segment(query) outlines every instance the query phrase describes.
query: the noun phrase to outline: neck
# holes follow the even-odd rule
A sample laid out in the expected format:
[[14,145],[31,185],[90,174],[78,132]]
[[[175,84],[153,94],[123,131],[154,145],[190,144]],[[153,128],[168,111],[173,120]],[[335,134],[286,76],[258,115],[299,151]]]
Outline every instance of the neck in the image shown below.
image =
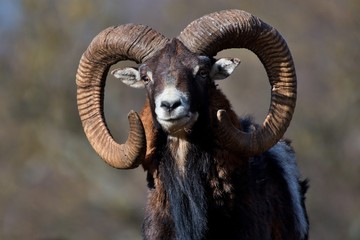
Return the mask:
[[203,151],[195,144],[191,140],[191,138],[168,137],[166,148],[161,153],[161,161],[159,167],[160,177],[164,185],[170,206],[171,213],[175,226],[177,239],[201,239],[206,230],[207,222],[207,201],[206,197],[207,185],[207,176],[211,166],[211,158],[209,154]]
[[186,138],[182,137],[177,137],[169,136],[168,139],[168,147],[173,158],[175,162],[175,166],[177,169],[181,177],[184,177],[187,161],[187,156],[189,152],[190,144]]

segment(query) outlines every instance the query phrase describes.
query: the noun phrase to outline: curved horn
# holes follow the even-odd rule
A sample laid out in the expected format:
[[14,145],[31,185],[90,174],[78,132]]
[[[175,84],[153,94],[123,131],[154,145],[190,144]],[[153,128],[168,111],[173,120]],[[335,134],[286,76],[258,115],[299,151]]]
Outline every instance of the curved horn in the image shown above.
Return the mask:
[[178,38],[192,51],[198,54],[213,56],[223,49],[234,48],[247,48],[256,54],[264,66],[268,76],[271,87],[271,101],[268,114],[260,128],[251,133],[245,133],[235,128],[228,118],[226,112],[222,111],[218,111],[219,131],[220,136],[225,140],[228,148],[238,151],[248,155],[255,155],[264,152],[278,142],[285,132],[291,120],[294,110],[296,102],[296,76],[295,69],[291,54],[284,39],[280,35],[277,30],[257,18],[246,12],[238,10],[226,10],[220,12],[209,14],[191,23],[183,30]]
[[104,95],[104,90],[107,74],[111,65],[123,60],[132,60],[138,63],[142,62],[149,58],[152,54],[165,45],[167,39],[155,31],[148,27],[141,25],[128,24],[115,27],[107,28],[96,36],[82,56],[79,65],[76,77],[78,110],[86,136],[94,149],[106,163],[116,168],[134,168],[138,166],[145,157],[146,149],[146,139],[143,125],[138,115],[133,110],[129,114],[130,132],[127,140],[124,144],[120,144],[115,141],[111,135],[107,127],[103,111]]

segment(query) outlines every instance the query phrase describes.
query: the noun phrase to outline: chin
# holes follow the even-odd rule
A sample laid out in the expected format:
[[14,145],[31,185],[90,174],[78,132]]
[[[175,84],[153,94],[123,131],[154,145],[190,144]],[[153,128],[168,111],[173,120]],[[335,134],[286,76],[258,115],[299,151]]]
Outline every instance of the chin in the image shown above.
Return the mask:
[[165,120],[158,117],[157,119],[161,126],[163,130],[172,136],[179,136],[179,137],[187,134],[190,133],[193,126],[197,120],[199,115],[196,111],[195,113],[190,113],[186,116],[179,119],[167,119]]

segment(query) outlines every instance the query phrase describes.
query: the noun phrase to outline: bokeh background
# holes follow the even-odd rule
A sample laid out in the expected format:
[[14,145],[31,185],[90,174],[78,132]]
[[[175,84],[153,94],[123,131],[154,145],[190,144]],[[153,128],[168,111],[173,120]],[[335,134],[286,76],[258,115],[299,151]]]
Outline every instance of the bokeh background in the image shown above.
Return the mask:
[[[0,239],[141,239],[141,226],[146,198],[145,172],[140,168],[129,171],[113,169],[102,162],[92,149],[83,133],[77,112],[75,76],[80,57],[94,36],[106,27],[130,22],[146,24],[173,38],[191,21],[207,13],[223,9],[236,8],[248,11],[274,26],[281,32],[291,49],[296,66],[298,78],[298,100],[295,116],[285,136],[292,139],[297,152],[298,163],[304,178],[309,178],[311,186],[307,195],[307,206],[311,224],[311,239],[360,239],[360,64],[360,2],[356,0],[327,0],[307,1],[223,0],[219,1],[193,0],[132,0],[124,1],[66,0],[62,1],[50,0],[0,0]],[[253,114],[259,123],[263,120],[268,110],[269,88],[264,70],[255,56],[247,50],[227,50],[221,55],[241,57],[242,62],[232,77],[219,84],[229,97],[239,115]],[[107,83],[105,106],[106,116],[114,136],[120,141],[126,139],[128,128],[126,115],[130,109],[140,110],[145,98],[144,91],[130,89],[109,76]]]

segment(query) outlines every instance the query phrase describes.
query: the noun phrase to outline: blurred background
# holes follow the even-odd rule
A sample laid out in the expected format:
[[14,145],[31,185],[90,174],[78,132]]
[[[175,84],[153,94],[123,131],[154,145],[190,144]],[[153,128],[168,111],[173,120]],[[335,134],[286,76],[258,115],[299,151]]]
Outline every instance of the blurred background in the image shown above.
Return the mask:
[[[292,140],[297,153],[298,164],[304,178],[309,178],[311,187],[307,195],[307,206],[311,224],[310,239],[360,239],[360,65],[360,2],[355,0],[277,1],[223,0],[219,1],[161,0],[102,1],[88,0],[41,1],[35,0],[1,0],[0,5],[0,208],[0,239],[140,239],[143,214],[146,198],[146,183],[144,171],[140,168],[129,171],[113,169],[100,160],[89,144],[83,132],[77,111],[75,77],[79,59],[94,36],[106,27],[131,22],[149,25],[169,37],[174,37],[191,21],[205,14],[219,10],[231,8],[243,9],[259,17],[279,30],[287,41],[293,55],[298,75],[298,101],[294,118],[286,134]],[[251,114],[261,123],[267,113],[270,93],[265,73],[259,61],[251,52],[244,50],[227,50],[220,55],[241,57],[242,62],[232,77],[219,84],[229,97],[239,115]],[[144,91],[131,89],[109,76],[107,83],[105,106],[106,117],[113,135],[120,141],[125,139],[128,131],[127,114],[131,109],[140,110],[145,98]]]

